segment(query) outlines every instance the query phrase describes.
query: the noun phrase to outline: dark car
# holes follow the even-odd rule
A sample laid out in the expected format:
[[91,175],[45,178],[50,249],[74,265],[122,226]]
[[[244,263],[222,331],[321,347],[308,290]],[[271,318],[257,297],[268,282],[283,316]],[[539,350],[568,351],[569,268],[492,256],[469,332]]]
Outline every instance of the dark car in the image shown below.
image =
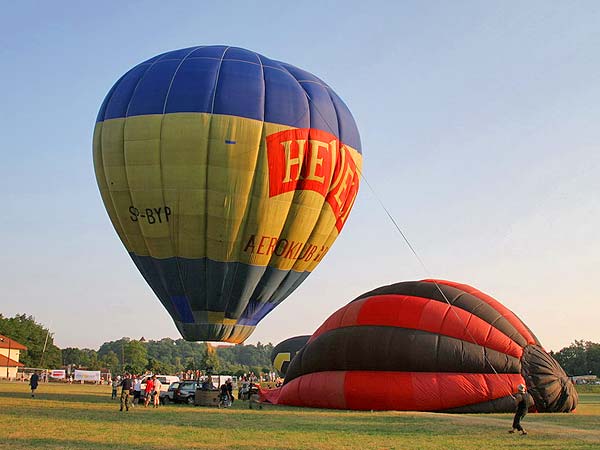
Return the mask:
[[[183,381],[173,390],[173,402],[184,402],[190,404],[194,404],[196,388],[200,385],[195,381]],[[170,385],[169,389],[172,387]]]
[[160,397],[160,401],[162,405],[175,401],[174,396],[176,390],[182,382],[175,382],[170,384],[167,391],[166,392],[162,391],[161,390]]

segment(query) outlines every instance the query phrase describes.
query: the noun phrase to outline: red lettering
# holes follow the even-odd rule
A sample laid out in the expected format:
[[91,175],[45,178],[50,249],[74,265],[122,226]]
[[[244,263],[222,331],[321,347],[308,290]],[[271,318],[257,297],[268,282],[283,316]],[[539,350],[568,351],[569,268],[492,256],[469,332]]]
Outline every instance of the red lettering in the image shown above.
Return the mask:
[[284,258],[295,259],[295,255],[302,244],[301,242],[294,243],[296,242],[292,241],[288,248],[286,254],[285,252]]
[[359,177],[357,166],[348,149],[344,145],[340,150],[341,154],[340,163],[340,169],[336,174],[333,184],[327,196],[326,200],[330,205],[336,217],[336,227],[340,232],[343,227],[348,216],[350,210],[354,203],[358,191]]
[[[266,137],[269,178],[269,196],[272,197],[296,190],[310,190],[322,194],[330,205],[336,218],[336,228],[341,231],[352,207],[358,190],[359,178],[358,169],[349,149],[345,145],[341,145],[335,136],[322,130],[304,128],[285,130],[272,134]],[[267,255],[276,250],[269,244]],[[286,258],[290,252],[288,248],[285,254]]]
[[266,253],[268,255],[272,254],[275,248],[278,238],[276,237],[272,237],[271,239],[268,247]]
[[265,246],[264,241],[269,239],[269,237],[267,236],[262,236],[256,253],[259,254],[266,254],[262,252],[261,253],[261,249]]
[[302,249],[296,259],[301,260],[303,259],[306,253],[306,251],[311,245],[307,243],[302,247]]
[[310,250],[308,251],[303,259],[308,262],[311,258],[314,253],[317,249],[317,246],[313,245],[311,245],[310,248]]
[[322,245],[320,250],[319,253],[317,253],[313,260],[314,261],[319,261],[319,258],[323,255],[326,248],[326,246],[324,245]]
[[322,130],[310,129],[291,129],[272,134],[266,137],[269,174],[269,196],[271,197],[295,190],[312,190],[325,196],[333,175],[332,167],[335,156],[333,152],[336,148],[336,137]]

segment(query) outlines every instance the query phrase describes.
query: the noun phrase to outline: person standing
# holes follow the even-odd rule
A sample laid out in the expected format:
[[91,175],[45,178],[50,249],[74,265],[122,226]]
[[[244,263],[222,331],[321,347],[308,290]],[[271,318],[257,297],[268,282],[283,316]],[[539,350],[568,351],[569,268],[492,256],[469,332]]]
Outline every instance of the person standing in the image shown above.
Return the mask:
[[36,371],[31,375],[29,383],[31,390],[31,397],[34,398],[35,396],[35,392],[38,386],[39,382],[39,376]]
[[117,391],[119,384],[119,382],[117,378],[113,378],[111,385],[112,387],[112,391],[111,400],[113,400],[117,398]]
[[122,389],[120,401],[120,411],[123,411],[124,406],[127,412],[129,409],[129,403],[130,391],[132,387],[132,381],[128,374],[126,374],[121,384]]
[[515,395],[516,409],[515,415],[513,421],[512,428],[508,433],[514,433],[517,429],[521,435],[527,435],[528,433],[523,428],[520,423],[527,413],[528,408],[527,405],[527,399],[528,395],[526,392],[526,388],[522,383],[518,387],[518,393]]
[[153,379],[153,402],[154,408],[158,408],[159,407],[160,399],[160,395],[162,384],[160,380],[156,378],[155,374],[152,379]]
[[227,407],[230,405],[228,392],[227,390],[227,386],[225,383],[220,386],[219,405],[219,407]]
[[145,399],[144,406],[147,407],[150,402],[154,388],[154,382],[153,378],[147,378],[146,380],[145,393]]
[[226,382],[227,391],[229,399],[230,404],[233,404],[234,400],[233,391],[233,386],[231,378],[228,378]]
[[140,401],[141,395],[141,376],[136,376],[135,378],[134,376],[133,391],[133,405],[138,405]]

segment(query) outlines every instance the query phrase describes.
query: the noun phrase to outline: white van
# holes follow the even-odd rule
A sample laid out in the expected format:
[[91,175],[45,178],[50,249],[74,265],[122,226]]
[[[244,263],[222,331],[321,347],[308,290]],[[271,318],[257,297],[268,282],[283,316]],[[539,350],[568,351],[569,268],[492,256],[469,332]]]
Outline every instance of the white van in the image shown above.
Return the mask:
[[[170,385],[175,382],[179,382],[180,380],[178,376],[162,375],[157,374],[156,377],[161,383],[161,390],[160,388],[161,393],[166,393]],[[146,374],[141,379],[141,389],[142,395],[143,397],[146,385],[146,379],[152,378],[153,374]]]

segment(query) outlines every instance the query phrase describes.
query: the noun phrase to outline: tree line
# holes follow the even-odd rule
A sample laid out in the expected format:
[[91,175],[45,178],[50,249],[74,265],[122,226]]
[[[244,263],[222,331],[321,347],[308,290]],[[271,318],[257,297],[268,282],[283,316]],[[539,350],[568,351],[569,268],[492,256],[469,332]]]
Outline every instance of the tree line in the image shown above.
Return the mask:
[[[8,318],[0,314],[0,333],[28,347],[27,351],[21,353],[20,360],[27,367],[57,368],[67,366],[92,370],[106,369],[113,373],[131,372],[142,373],[149,370],[155,373],[174,373],[191,370],[205,370],[210,367],[216,373],[241,374],[251,372],[258,373],[272,370],[270,356],[273,349],[273,344],[242,345],[215,347],[202,343],[189,342],[182,339],[165,338],[155,341],[136,340],[125,337],[115,341],[106,342],[97,350],[71,347],[60,349],[54,344],[53,335],[47,328],[36,322],[33,317],[23,314]],[[600,344],[589,341],[575,340],[571,345],[551,354],[570,376],[589,375],[600,376]]]
[[28,350],[21,353],[20,360],[26,367],[49,368],[71,367],[92,370],[107,370],[113,373],[143,373],[148,370],[157,373],[168,374],[191,370],[205,371],[210,368],[213,373],[241,374],[252,372],[257,373],[273,371],[270,359],[273,344],[240,345],[215,347],[204,343],[190,342],[180,339],[165,338],[155,341],[138,340],[125,337],[118,340],[103,343],[98,350],[72,347],[61,349],[54,344],[53,333],[41,324],[37,323],[33,317],[23,314],[8,318],[0,314],[0,333],[26,346]]
[[570,346],[566,347],[555,353],[549,352],[561,365],[568,375],[574,376],[589,375],[595,375],[600,377],[600,344],[589,341],[579,340],[575,340]]

